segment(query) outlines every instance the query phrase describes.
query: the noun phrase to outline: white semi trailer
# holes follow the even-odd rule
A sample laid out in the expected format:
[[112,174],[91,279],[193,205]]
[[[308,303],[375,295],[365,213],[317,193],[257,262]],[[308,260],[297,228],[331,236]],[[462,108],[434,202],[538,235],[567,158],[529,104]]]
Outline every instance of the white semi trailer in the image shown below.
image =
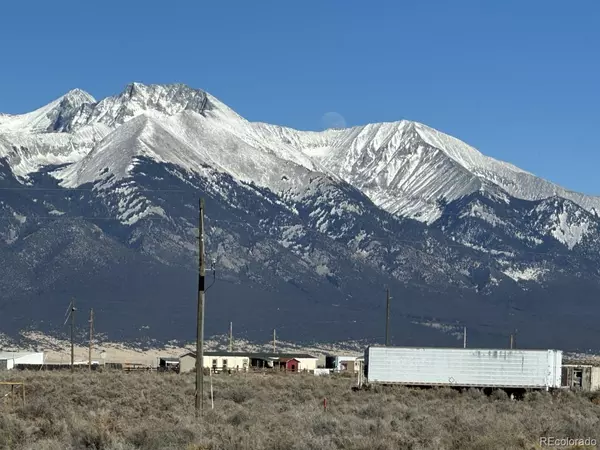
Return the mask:
[[483,349],[465,348],[383,347],[368,347],[365,352],[364,365],[364,378],[359,379],[359,384],[397,384],[419,386],[438,386],[517,389],[543,389],[547,390],[561,387],[562,350]]

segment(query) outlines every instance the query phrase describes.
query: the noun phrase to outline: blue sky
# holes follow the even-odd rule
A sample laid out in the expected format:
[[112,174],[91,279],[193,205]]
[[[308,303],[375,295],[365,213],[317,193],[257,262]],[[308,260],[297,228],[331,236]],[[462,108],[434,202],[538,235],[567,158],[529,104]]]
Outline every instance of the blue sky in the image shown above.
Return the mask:
[[600,195],[600,146],[596,137],[600,119],[600,1],[580,0],[573,2],[546,0],[460,1],[349,1],[335,0],[274,1],[99,1],[89,2],[66,0],[58,2],[21,0],[4,2],[0,7],[0,112],[17,113],[32,110],[78,86],[98,98],[118,93],[131,81],[150,83],[182,82],[209,91],[248,119],[276,123],[302,129],[322,129],[322,117],[328,112],[341,113],[348,125],[404,119],[420,121],[462,139],[491,156],[508,161],[569,188]]

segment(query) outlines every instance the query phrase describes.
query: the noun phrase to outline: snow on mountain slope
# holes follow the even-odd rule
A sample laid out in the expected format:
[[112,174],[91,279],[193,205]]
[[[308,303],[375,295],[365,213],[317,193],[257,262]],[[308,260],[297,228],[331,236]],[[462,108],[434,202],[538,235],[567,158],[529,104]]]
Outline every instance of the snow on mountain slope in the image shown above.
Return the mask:
[[89,152],[96,142],[100,140],[111,131],[106,126],[97,124],[82,127],[74,133],[62,133],[77,113],[95,102],[95,99],[86,92],[75,89],[47,105],[27,114],[17,115],[6,115],[0,116],[0,158],[6,158],[15,174],[20,177],[26,179],[28,174],[32,173],[47,165],[59,165],[72,163],[80,160]]
[[548,233],[571,250],[578,244],[579,244],[589,235],[598,233],[597,226],[589,215],[584,211],[578,209],[577,206],[567,201],[556,197],[549,198],[540,203],[531,214],[536,216],[536,224],[543,232]]
[[[408,121],[372,124],[345,129],[310,132],[272,125],[247,121],[210,94],[181,84],[163,85],[145,85],[132,82],[122,93],[97,102],[83,91],[75,90],[46,106],[31,113],[18,116],[0,116],[0,157],[7,157],[16,174],[22,177],[48,164],[77,163],[74,167],[57,172],[65,185],[71,186],[99,179],[98,165],[121,177],[126,176],[129,157],[142,147],[145,155],[160,161],[182,164],[186,170],[196,170],[199,164],[211,165],[244,181],[251,181],[278,192],[296,188],[307,181],[295,178],[315,172],[348,182],[365,193],[375,204],[389,212],[430,223],[439,218],[444,204],[481,190],[508,200],[507,195],[526,200],[537,200],[557,196],[569,199],[596,215],[600,208],[600,198],[572,192],[511,165],[486,156],[459,140],[421,124]],[[143,114],[147,119],[135,122],[135,126],[147,127],[145,132],[119,129]],[[129,145],[128,133],[144,141],[122,152],[114,149]],[[156,146],[153,139],[161,142],[161,149]]]
[[82,159],[71,165],[53,172],[53,176],[61,180],[61,185],[70,188],[93,182],[105,189],[130,176],[138,158],[147,158],[160,163],[171,163],[189,172],[202,173],[202,168],[207,166],[232,176],[237,180],[269,188],[276,193],[301,194],[305,192],[312,178],[329,178],[324,174],[312,171],[301,165],[273,153],[258,149],[239,137],[239,129],[232,128],[226,120],[213,120],[193,111],[186,110],[170,116],[154,111],[147,111],[126,122],[110,134]]
[[[285,320],[298,321],[298,313],[306,314],[308,324],[315,314],[353,312],[358,318],[377,309],[373,294],[384,284],[407,300],[403,313],[456,320],[486,321],[486,333],[504,333],[506,316],[518,315],[519,326],[533,317],[544,317],[543,333],[555,329],[553,321],[562,322],[564,297],[577,303],[568,307],[579,314],[564,329],[575,323],[596,323],[600,252],[600,219],[574,202],[560,197],[560,188],[515,167],[486,157],[462,142],[417,123],[404,121],[309,133],[278,126],[247,121],[210,94],[181,85],[149,86],[133,83],[120,94],[97,102],[85,97],[56,102],[26,116],[0,116],[0,182],[4,189],[0,203],[0,266],[10,268],[0,281],[18,305],[40,305],[38,293],[49,287],[56,290],[55,300],[78,288],[80,273],[89,272],[81,284],[81,297],[93,286],[99,305],[114,297],[113,289],[125,286],[120,303],[129,305],[130,311],[150,311],[149,305],[172,305],[195,282],[197,201],[200,195],[207,201],[207,253],[218,260],[220,288],[238,283],[245,293],[261,287],[243,302],[248,311],[285,311]],[[522,200],[556,191],[559,195],[539,201]],[[430,225],[392,216],[387,211],[420,219]],[[581,203],[597,204],[598,198],[581,196]],[[58,164],[63,167],[38,172],[41,167]],[[235,293],[225,293],[221,299],[242,298]],[[111,269],[98,277],[95,271],[102,267]],[[83,186],[77,193],[59,189]],[[176,277],[188,270],[189,281]],[[148,280],[161,280],[148,290]],[[128,286],[132,276],[142,280]],[[262,303],[267,292],[273,302]],[[22,189],[24,181],[34,189]],[[145,272],[148,261],[155,267]],[[179,329],[179,321],[168,326]]]
[[95,99],[88,93],[79,89],[74,89],[56,100],[32,112],[20,115],[6,115],[0,116],[0,133],[10,132],[29,133],[39,133],[57,131],[64,121],[68,121],[71,115],[80,109],[83,105],[88,104],[95,103]]
[[[331,183],[343,181],[328,173],[322,166],[292,146],[278,142],[270,134],[241,117],[213,96],[181,85],[163,87],[135,85],[134,94],[129,86],[125,93],[92,106],[86,110],[87,118],[75,117],[71,127],[77,135],[85,127],[96,126],[100,123],[114,128],[109,134],[81,159],[72,165],[53,172],[64,187],[75,187],[83,184],[99,182],[105,188],[130,175],[137,159],[144,157],[162,163],[172,163],[187,171],[201,172],[202,167],[208,166],[232,176],[237,180],[248,183],[254,183],[290,198],[302,197],[312,180],[319,178]],[[172,105],[170,98],[177,98],[178,105]],[[121,125],[110,117],[120,117]]]
[[539,200],[553,196],[559,196],[573,201],[597,216],[600,209],[600,198],[572,192],[510,164],[486,156],[464,142],[419,123],[407,121],[399,122],[371,124],[340,130],[333,130],[317,133],[256,124],[258,131],[269,130],[270,138],[292,146],[318,162],[328,170],[362,190],[379,206],[392,213],[407,216],[430,223],[438,218],[441,211],[440,202],[448,202],[482,189],[500,197],[508,195],[527,200]]
[[120,95],[104,99],[98,102],[90,95],[81,90],[75,89],[47,105],[33,112],[21,115],[0,115],[0,158],[6,158],[15,174],[22,178],[44,166],[68,164],[80,161],[107,136],[127,121],[146,112],[168,115],[175,114],[184,110],[191,110],[201,112],[206,109],[207,95],[202,91],[178,84],[163,86],[153,85],[147,86],[132,82]]
[[482,154],[474,148],[463,142],[453,137],[421,124],[416,124],[416,128],[420,136],[433,147],[441,149],[449,156],[475,175],[500,187],[510,195],[518,198],[530,200],[539,200],[555,196],[565,198],[573,201],[597,216],[600,209],[600,197],[585,195],[568,190],[519,168],[511,164],[493,159]]
[[68,164],[79,161],[88,154],[95,144],[112,131],[103,125],[89,125],[81,128],[74,133],[28,133],[16,132],[6,133],[0,132],[0,158],[6,158],[14,173],[25,180],[29,174],[37,171],[44,166]]
[[319,158],[322,164],[328,169],[366,193],[374,203],[392,213],[413,217],[429,222],[435,219],[440,210],[437,202],[439,198],[455,199],[481,187],[481,182],[462,166],[449,158],[441,151],[428,145],[420,140],[413,123],[404,121],[395,123],[374,124],[353,128],[338,136],[330,151]]
[[147,111],[156,111],[167,116],[175,114],[185,110],[195,111],[201,114],[207,108],[207,95],[204,91],[190,88],[182,84],[164,85],[146,85],[139,83],[130,83],[121,94],[105,98],[88,108],[82,108],[69,124],[73,130],[90,123],[102,123],[110,127],[114,128]]
[[440,212],[439,199],[453,200],[481,188],[486,182],[475,176],[459,163],[446,155],[443,151],[428,144],[420,137],[413,122],[402,122],[374,124],[342,130],[328,130],[324,132],[304,132],[262,124],[255,124],[258,133],[274,147],[277,140],[284,145],[289,145],[308,156],[321,167],[353,185],[367,194],[375,204],[392,213],[416,218],[429,222],[435,220]]

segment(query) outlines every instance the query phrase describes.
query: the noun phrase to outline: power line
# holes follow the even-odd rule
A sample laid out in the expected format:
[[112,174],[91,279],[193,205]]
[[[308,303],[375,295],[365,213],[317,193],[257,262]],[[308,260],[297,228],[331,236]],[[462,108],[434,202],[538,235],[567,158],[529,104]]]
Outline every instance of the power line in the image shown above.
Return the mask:
[[[130,219],[111,217],[75,216],[57,215],[55,216],[34,216],[31,220],[56,220],[60,219],[81,220],[87,220],[92,221],[96,220],[117,221],[121,223],[125,222]],[[379,236],[370,241],[387,245],[390,243],[384,241],[393,241],[393,243],[404,244],[422,245],[428,242],[427,240],[415,240],[399,239],[391,236],[383,237]],[[470,247],[467,243],[464,244],[451,242],[457,242],[450,239],[450,242],[435,240],[446,247],[475,251],[486,253],[482,250]],[[190,221],[196,219],[191,217],[180,216],[174,219],[167,217],[158,217],[142,217],[138,220],[151,221],[164,221],[173,222],[179,219],[180,220]],[[549,255],[555,253],[552,251],[536,251],[528,250],[526,251],[518,251],[517,255]],[[311,234],[336,240],[334,237],[329,236],[325,233],[309,228],[303,228],[302,231]],[[250,226],[248,222],[213,219],[208,219],[209,222],[217,222]],[[499,255],[487,255],[490,256],[497,256],[512,257],[508,251],[498,250]],[[434,255],[412,246],[413,251],[429,256],[434,256]],[[282,224],[281,226],[293,227],[300,224]]]
[[[25,186],[17,187],[0,187],[0,190],[21,191],[52,192],[102,192],[108,189],[100,188],[77,188],[57,187],[53,188],[47,187],[29,187]],[[153,189],[139,188],[135,187],[135,192],[153,192],[176,193],[184,194],[190,190],[178,189]],[[463,212],[461,213],[442,213],[436,216],[438,219],[442,217],[470,217],[475,219],[486,220],[481,217],[467,215]],[[393,213],[388,213],[395,219],[399,221],[406,220],[413,220],[425,224],[417,219],[409,216],[397,216]],[[121,186],[111,186],[109,190],[113,191],[120,188],[131,188],[131,186],[123,185]],[[536,200],[528,200],[532,202],[540,202],[549,199],[553,197],[548,197]],[[581,208],[593,216],[598,217],[593,214],[582,207]],[[412,197],[417,200],[424,201],[422,198],[416,197]],[[374,204],[378,208],[380,208],[384,213],[386,210]]]
[[[387,236],[385,237],[376,237],[371,240],[371,242],[375,241],[381,243],[386,240],[391,241],[392,239],[394,243],[424,244],[429,241],[425,240],[419,241],[415,240],[399,239],[392,236]],[[477,252],[477,249],[472,248],[465,244],[446,242],[435,240],[445,245],[443,246],[454,248],[469,249]],[[231,224],[249,225],[249,222],[222,220],[218,219],[209,219],[209,222],[219,222]],[[335,240],[335,239],[322,232],[309,228],[304,228],[301,230],[310,234],[315,234],[321,236],[329,237]],[[519,251],[518,254],[523,254],[546,255],[553,252],[548,251],[544,252],[526,251]],[[424,253],[432,257],[432,255],[421,250],[413,248],[415,251]],[[278,225],[281,226],[285,226],[292,227],[301,224],[291,224],[287,225]],[[506,255],[497,255],[500,256],[508,256]],[[488,243],[491,241],[488,238]],[[451,241],[453,240],[447,238]]]
[[[131,219],[103,216],[80,216],[58,215],[50,216],[32,216],[32,220],[57,220],[61,219],[80,220],[88,220],[92,221],[96,220],[117,221],[121,223]],[[393,243],[418,244],[422,245],[428,242],[427,240],[415,240],[399,239],[392,236],[379,236],[373,238],[370,242],[378,242],[384,244],[389,244],[383,241],[393,241]],[[197,219],[192,217],[180,216],[173,218],[156,215],[152,217],[148,216],[138,219],[146,221],[166,221],[173,222],[179,220],[191,221]],[[301,231],[311,234],[336,240],[335,238],[325,233],[310,228],[306,228],[301,224],[282,224],[278,225],[272,224],[274,226],[291,227],[299,225],[303,227]],[[454,243],[452,239],[446,238],[451,242],[446,242],[436,239],[435,241],[440,243],[447,247],[465,249],[482,252],[482,250],[470,247],[468,244]],[[214,219],[207,218],[208,222],[216,222],[242,225],[247,227],[252,225],[249,222]],[[555,252],[550,251],[518,251],[517,254],[524,255],[548,255]],[[508,251],[498,250],[500,254],[495,256],[513,256],[507,255]],[[432,254],[413,247],[414,251],[433,256]]]
[[[111,221],[109,220],[120,221],[124,221],[129,220],[123,218],[103,216],[98,217],[92,216],[77,216],[57,215],[52,216],[31,216],[33,221],[38,219],[43,220],[56,220],[60,219],[83,220],[104,220]],[[173,218],[163,217],[143,217],[139,220],[158,220],[173,221]],[[189,218],[181,218],[186,220]]]
[[204,292],[208,291],[215,283],[216,281],[216,270],[215,266],[216,262],[214,259],[211,262],[211,270],[213,275],[213,279],[211,283],[208,287],[205,288]]
[[71,319],[70,334],[71,356],[71,372],[75,371],[74,370],[74,337],[75,317],[75,313],[76,309],[75,304],[75,298],[73,298],[69,305],[66,315],[64,326],[69,319]]

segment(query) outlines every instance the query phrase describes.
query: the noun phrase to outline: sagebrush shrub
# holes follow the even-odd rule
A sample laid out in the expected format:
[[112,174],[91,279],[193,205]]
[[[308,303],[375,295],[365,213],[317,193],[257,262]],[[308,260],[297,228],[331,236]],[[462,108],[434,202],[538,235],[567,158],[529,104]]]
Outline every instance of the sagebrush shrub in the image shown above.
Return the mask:
[[[344,377],[316,377],[309,374],[237,374],[212,376],[215,409],[211,409],[209,382],[205,377],[204,413],[198,421],[194,414],[195,374],[106,372],[101,374],[58,372],[2,372],[0,379],[20,377],[27,383],[27,402],[25,406],[0,401],[0,450],[77,450],[86,448],[100,450],[168,449],[211,450],[280,450],[437,449],[534,449],[541,436],[579,436],[600,439],[600,394],[529,392],[522,401],[510,400],[502,390],[487,396],[479,390],[417,389],[399,386],[377,386],[365,391],[353,391],[354,380]],[[323,398],[327,399],[327,412],[323,407]],[[0,389],[0,398],[7,392]]]

